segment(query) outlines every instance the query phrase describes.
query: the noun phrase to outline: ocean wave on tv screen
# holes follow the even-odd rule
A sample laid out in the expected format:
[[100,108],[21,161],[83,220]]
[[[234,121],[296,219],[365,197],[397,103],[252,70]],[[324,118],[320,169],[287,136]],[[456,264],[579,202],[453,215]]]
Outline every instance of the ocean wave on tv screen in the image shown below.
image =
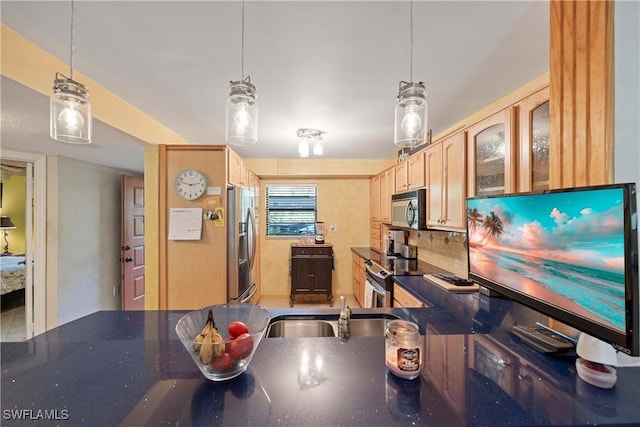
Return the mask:
[[604,323],[611,323],[621,330],[625,330],[624,274],[587,267],[570,264],[551,259],[545,259],[492,249],[491,251],[483,251],[482,255],[489,259],[501,269],[515,273],[528,279],[556,294],[572,301],[590,312]]

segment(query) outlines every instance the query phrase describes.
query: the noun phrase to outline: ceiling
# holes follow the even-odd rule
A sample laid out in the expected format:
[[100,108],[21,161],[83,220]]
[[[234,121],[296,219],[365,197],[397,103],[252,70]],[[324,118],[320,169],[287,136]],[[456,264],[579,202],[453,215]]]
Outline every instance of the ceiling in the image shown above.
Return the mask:
[[[399,81],[424,81],[429,102],[429,127],[435,135],[549,70],[549,17],[548,1],[415,1],[413,15],[413,72],[411,68],[410,1],[249,1],[245,2],[244,72],[257,87],[259,109],[259,144],[235,149],[244,158],[297,158],[297,128],[313,128],[324,131],[324,159],[393,158],[398,150],[393,144],[393,116]],[[230,80],[242,79],[241,31],[242,23],[242,1],[75,1],[74,68],[194,144],[224,144],[225,106]],[[2,147],[58,154],[133,171],[141,171],[145,143],[96,120],[92,145],[77,147],[51,141],[48,136],[48,97],[3,77],[2,82]],[[70,48],[70,2],[1,1],[1,22],[68,65]]]

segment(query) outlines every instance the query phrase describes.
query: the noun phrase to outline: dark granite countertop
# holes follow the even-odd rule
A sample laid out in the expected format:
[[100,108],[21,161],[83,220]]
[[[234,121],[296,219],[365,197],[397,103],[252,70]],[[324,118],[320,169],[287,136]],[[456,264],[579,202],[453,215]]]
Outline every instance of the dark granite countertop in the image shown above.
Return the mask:
[[[640,381],[640,368],[618,368],[618,384],[611,390],[598,389],[577,379],[573,358],[557,359],[544,356],[510,337],[499,325],[509,302],[489,303],[490,311],[480,317],[478,294],[454,294],[438,288],[417,276],[396,278],[402,285],[431,302],[430,309],[353,309],[354,315],[393,314],[419,323],[425,342],[425,362],[421,378],[406,382],[389,374],[384,364],[384,337],[320,338],[263,338],[247,372],[229,382],[215,383],[203,378],[175,335],[174,326],[184,311],[155,311],[141,312],[101,311],[69,323],[25,342],[1,343],[2,425],[84,425],[99,426],[216,425],[366,426],[417,425],[448,426],[640,424],[640,409],[637,386]],[[339,309],[294,309],[271,310],[273,317],[304,313],[337,316]]]

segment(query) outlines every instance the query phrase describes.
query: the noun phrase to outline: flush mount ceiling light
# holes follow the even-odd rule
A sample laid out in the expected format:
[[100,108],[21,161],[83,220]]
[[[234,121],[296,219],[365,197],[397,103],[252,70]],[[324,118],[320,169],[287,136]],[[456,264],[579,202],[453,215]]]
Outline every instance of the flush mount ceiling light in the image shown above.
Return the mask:
[[92,123],[91,106],[89,102],[89,92],[87,87],[73,79],[74,30],[74,1],[72,0],[71,5],[70,68],[69,78],[58,72],[55,76],[53,91],[50,100],[50,137],[57,141],[76,144],[91,144]]
[[309,157],[310,149],[312,145],[313,154],[319,156],[323,154],[322,135],[326,133],[319,130],[302,128],[297,130],[297,135],[300,140],[298,144],[298,152],[300,156],[304,158]]
[[[410,82],[400,81],[395,111],[394,144],[400,147],[412,147],[422,144],[426,141],[425,137],[427,130],[428,106],[426,96],[426,90],[423,82],[416,83]],[[410,8],[410,80],[413,80],[413,1],[411,1]]]
[[255,86],[251,83],[249,75],[245,79],[244,71],[244,0],[242,6],[241,66],[241,73],[242,79],[239,81],[231,81],[229,96],[227,103],[226,114],[226,142],[231,145],[246,146],[256,144],[258,135],[258,108],[256,90]]

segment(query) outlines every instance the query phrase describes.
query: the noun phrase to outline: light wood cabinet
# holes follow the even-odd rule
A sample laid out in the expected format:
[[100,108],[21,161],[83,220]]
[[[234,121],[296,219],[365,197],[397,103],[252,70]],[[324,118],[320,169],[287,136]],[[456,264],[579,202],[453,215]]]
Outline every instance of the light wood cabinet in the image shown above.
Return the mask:
[[423,150],[398,163],[395,167],[395,194],[400,193],[416,189],[425,187],[425,155]]
[[[550,25],[550,47],[549,52],[551,136],[552,143],[550,157],[550,189],[613,183],[615,178],[614,109],[618,92],[615,83],[614,57],[615,53],[614,38],[614,12],[619,2],[603,1],[550,1],[549,5]],[[637,108],[638,90],[627,87],[623,88],[619,92],[630,91],[629,98],[636,111],[634,119],[637,126]],[[635,62],[637,68],[637,37]],[[636,23],[638,15],[636,11],[635,15]]]
[[241,157],[231,149],[227,147],[227,183],[239,187],[244,187],[246,184],[246,170],[243,170],[244,167],[243,162]]
[[381,221],[370,221],[370,247],[374,249],[380,253],[382,246],[381,236],[382,238],[381,225]]
[[464,132],[461,131],[429,146],[425,151],[425,163],[427,174],[427,226],[434,229],[453,230],[466,230],[465,202],[466,190],[466,150]]
[[370,221],[380,221],[381,219],[380,210],[381,212],[381,175],[375,175],[370,180]]
[[550,189],[550,183],[549,179],[550,149],[549,89],[548,87],[527,97],[517,104],[519,124],[519,139],[518,192],[540,191]]
[[513,147],[515,139],[513,134],[515,121],[514,117],[516,109],[513,107],[509,107],[467,128],[468,159],[467,168],[467,196],[471,197],[510,193],[515,191],[516,152]]
[[380,211],[382,223],[391,224],[391,197],[394,193],[395,187],[395,168],[392,167],[382,172],[381,177],[381,199],[380,203],[381,207]]
[[415,307],[420,308],[427,307],[427,304],[426,304],[417,298],[412,295],[402,287],[394,283],[393,299],[394,297],[393,307]]
[[364,266],[365,259],[361,257],[355,253],[352,253],[352,278],[353,294],[360,306],[364,308],[364,287],[365,265]]

